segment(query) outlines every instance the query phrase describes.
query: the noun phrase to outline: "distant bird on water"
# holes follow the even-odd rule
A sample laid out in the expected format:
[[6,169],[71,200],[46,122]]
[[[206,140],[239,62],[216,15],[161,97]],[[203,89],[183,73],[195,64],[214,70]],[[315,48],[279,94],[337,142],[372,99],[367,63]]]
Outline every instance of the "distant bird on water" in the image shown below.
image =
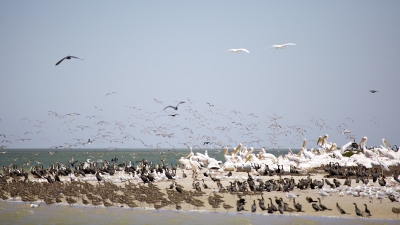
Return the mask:
[[178,106],[181,104],[186,103],[182,101],[178,103],[175,107],[170,105],[170,106],[165,107],[164,110],[168,108],[173,108],[174,110],[178,110]]
[[370,90],[369,92],[374,93],[379,92],[375,90]]
[[55,64],[55,66],[59,65],[63,60],[67,59],[71,60],[70,59],[74,58],[82,60],[85,60],[74,56],[67,56],[63,58]]
[[287,46],[292,46],[297,44],[291,43],[285,43],[287,44],[277,45],[273,45],[267,48],[270,48],[283,49]]
[[246,49],[243,48],[239,49],[230,49],[226,51],[230,51],[236,53],[242,52],[251,53]]

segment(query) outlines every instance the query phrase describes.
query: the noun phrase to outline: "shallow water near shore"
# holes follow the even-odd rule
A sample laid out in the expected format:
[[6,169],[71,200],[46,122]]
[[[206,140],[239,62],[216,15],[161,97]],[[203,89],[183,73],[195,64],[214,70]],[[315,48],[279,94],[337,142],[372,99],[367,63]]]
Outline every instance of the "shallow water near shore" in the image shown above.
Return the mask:
[[285,215],[272,215],[266,214],[262,215],[258,214],[229,212],[230,213],[218,213],[202,211],[179,211],[164,209],[157,211],[153,209],[139,208],[134,209],[114,207],[109,208],[88,206],[86,207],[78,205],[71,207],[67,205],[53,205],[49,207],[44,204],[36,208],[30,208],[29,204],[17,201],[4,201],[0,200],[0,218],[1,224],[79,224],[83,222],[88,225],[107,224],[161,224],[165,225],[174,224],[187,224],[191,225],[202,224],[227,224],[231,225],[256,224],[322,224],[326,225],[349,224],[363,224],[367,225],[378,224],[398,224],[399,220],[385,220],[366,218],[349,218],[327,217],[321,217]]

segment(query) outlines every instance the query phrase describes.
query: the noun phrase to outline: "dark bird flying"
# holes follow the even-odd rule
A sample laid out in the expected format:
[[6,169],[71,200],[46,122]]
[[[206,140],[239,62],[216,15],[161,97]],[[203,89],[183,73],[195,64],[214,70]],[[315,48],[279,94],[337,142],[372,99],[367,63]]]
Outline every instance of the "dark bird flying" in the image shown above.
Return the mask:
[[181,104],[186,103],[182,101],[180,102],[175,106],[171,106],[171,105],[164,108],[164,110],[168,108],[173,108],[174,110],[178,110],[178,106]]
[[59,65],[63,60],[67,59],[71,60],[70,59],[74,58],[82,60],[84,60],[74,56],[67,56],[63,58],[55,64],[55,66]]

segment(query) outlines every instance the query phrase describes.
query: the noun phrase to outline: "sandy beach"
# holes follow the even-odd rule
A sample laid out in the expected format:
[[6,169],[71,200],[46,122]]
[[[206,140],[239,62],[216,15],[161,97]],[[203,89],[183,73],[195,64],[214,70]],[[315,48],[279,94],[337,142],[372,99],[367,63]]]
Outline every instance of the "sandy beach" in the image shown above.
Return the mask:
[[[380,200],[376,196],[366,197],[350,195],[345,190],[344,179],[336,178],[341,184],[338,189],[332,189],[325,183],[323,187],[325,191],[331,190],[329,196],[321,196],[318,189],[300,189],[295,187],[288,193],[298,195],[295,199],[296,203],[301,204],[302,208],[300,212],[295,209],[293,200],[288,198],[285,191],[268,191],[222,192],[211,178],[200,174],[194,182],[190,170],[184,170],[188,177],[145,184],[141,181],[131,180],[116,182],[105,181],[99,182],[95,180],[84,181],[80,178],[75,181],[69,181],[68,177],[61,177],[62,182],[49,183],[46,181],[41,183],[31,175],[26,183],[23,178],[17,178],[14,182],[12,178],[7,179],[7,184],[3,182],[0,187],[3,206],[12,202],[19,201],[27,207],[55,207],[55,205],[69,205],[74,208],[79,206],[114,209],[121,208],[180,211],[204,211],[221,213],[254,214],[268,215],[268,210],[261,210],[258,199],[264,198],[266,208],[272,204],[278,207],[275,199],[279,199],[288,204],[283,214],[293,216],[327,217],[346,218],[355,218],[391,220],[399,220],[398,215],[392,212],[393,207],[400,207],[399,202],[393,202],[386,197]],[[297,184],[300,179],[307,179],[309,173],[311,179],[319,181],[326,179],[332,183],[333,177],[326,178],[327,174],[321,167],[297,174],[286,172],[280,176],[259,176],[249,173],[256,183],[260,180],[264,182],[293,179]],[[371,178],[367,187],[382,191],[390,190],[399,191],[398,186],[393,182],[391,177],[387,175],[385,188],[377,182],[373,183]],[[229,178],[219,179],[224,188],[236,181],[244,181],[249,179],[248,173],[242,172],[233,172]],[[326,206],[327,210],[319,211],[314,210],[311,203],[306,200],[307,196],[318,202],[319,197],[322,204]],[[240,198],[245,200],[244,210],[237,211],[237,202]],[[363,188],[363,182],[356,183],[354,178],[351,187],[356,188]],[[196,191],[192,185],[200,181],[201,191]],[[362,216],[357,216],[354,202],[361,211]],[[339,204],[345,213],[340,213],[335,204]],[[110,176],[109,179],[119,180],[117,172],[114,176]],[[370,211],[371,216],[365,213],[365,203]],[[256,211],[252,212],[252,204],[256,202]],[[27,194],[33,199],[27,199],[26,193],[33,192],[39,194]],[[170,188],[172,183],[181,188],[179,192],[176,187]],[[181,177],[182,170],[178,169],[176,174]],[[224,205],[232,206],[230,210],[225,209]],[[205,184],[209,188],[204,188],[203,179]],[[281,214],[277,211],[272,214]],[[220,175],[229,173],[225,172]]]

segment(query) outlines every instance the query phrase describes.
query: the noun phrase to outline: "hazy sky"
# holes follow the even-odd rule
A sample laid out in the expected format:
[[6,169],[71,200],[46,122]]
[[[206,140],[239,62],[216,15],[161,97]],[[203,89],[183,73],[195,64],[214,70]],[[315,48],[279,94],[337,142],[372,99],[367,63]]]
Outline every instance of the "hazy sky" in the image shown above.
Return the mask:
[[[0,144],[3,148],[52,147],[69,148],[93,147],[144,148],[185,148],[185,144],[205,148],[220,148],[225,145],[236,146],[240,141],[247,146],[275,148],[300,148],[303,139],[308,139],[307,148],[316,147],[317,136],[329,135],[328,141],[342,145],[350,141],[340,130],[348,129],[358,142],[364,135],[369,138],[367,145],[381,145],[383,137],[393,144],[400,144],[400,28],[400,1],[387,1],[0,1],[0,8],[0,94]],[[54,65],[68,54],[85,60],[64,60],[59,66]],[[284,49],[267,48],[273,44],[296,43]],[[233,48],[247,48],[251,53],[225,52]],[[176,111],[171,108],[163,110],[168,105],[176,106],[179,101],[184,101]],[[94,142],[90,145],[83,145],[89,138]],[[379,91],[371,94],[372,89]]]

